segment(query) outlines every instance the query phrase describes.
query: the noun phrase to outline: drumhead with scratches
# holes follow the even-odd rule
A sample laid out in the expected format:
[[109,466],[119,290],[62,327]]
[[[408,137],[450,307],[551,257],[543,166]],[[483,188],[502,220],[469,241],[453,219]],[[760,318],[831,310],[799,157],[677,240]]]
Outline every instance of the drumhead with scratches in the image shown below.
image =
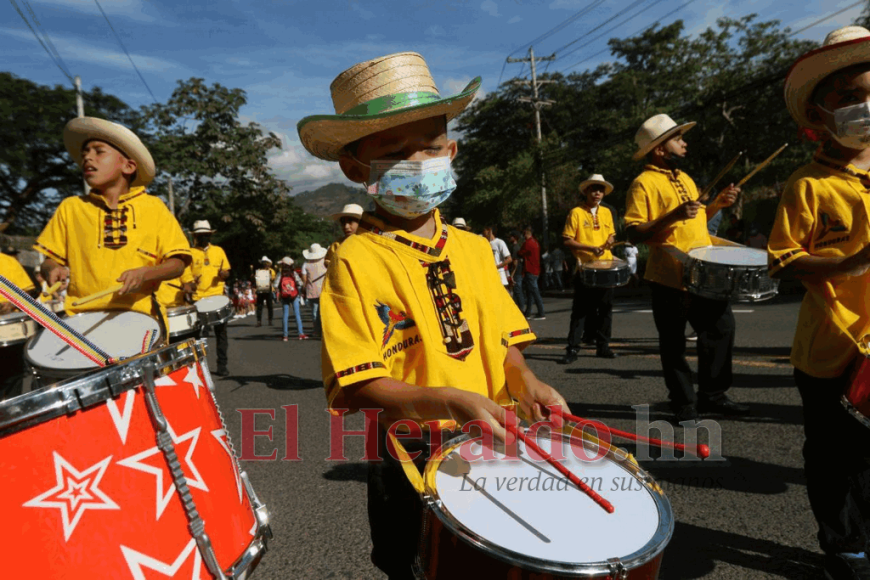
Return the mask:
[[767,252],[760,249],[743,247],[721,246],[710,246],[708,247],[696,248],[688,252],[690,257],[706,262],[727,265],[757,267],[767,267],[768,261]]

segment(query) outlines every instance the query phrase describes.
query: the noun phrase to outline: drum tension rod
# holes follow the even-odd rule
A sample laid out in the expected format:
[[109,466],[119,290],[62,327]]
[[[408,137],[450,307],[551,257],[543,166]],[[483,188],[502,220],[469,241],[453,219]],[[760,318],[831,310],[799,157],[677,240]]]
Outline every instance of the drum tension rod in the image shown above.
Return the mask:
[[157,433],[157,446],[162,451],[169,468],[172,479],[176,487],[176,492],[182,503],[189,522],[189,527],[208,570],[217,580],[227,580],[226,576],[220,568],[209,537],[204,528],[204,523],[200,517],[187,482],[180,465],[173,441],[168,431],[168,423],[157,401],[154,377],[156,369],[152,362],[143,366],[143,382],[147,407]]
[[610,580],[626,580],[628,577],[628,571],[619,558],[608,558],[609,576]]

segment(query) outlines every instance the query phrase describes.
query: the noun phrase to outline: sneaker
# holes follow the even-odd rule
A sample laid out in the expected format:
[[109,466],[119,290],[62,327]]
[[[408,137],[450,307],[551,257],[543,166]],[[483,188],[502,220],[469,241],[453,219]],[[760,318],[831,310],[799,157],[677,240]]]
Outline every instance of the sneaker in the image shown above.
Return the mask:
[[865,580],[870,579],[870,563],[865,554],[843,553],[825,554],[824,565],[825,578],[829,580]]
[[610,359],[614,359],[619,356],[607,346],[597,348],[596,357]]
[[746,416],[750,414],[750,409],[748,405],[738,403],[732,400],[726,394],[712,400],[699,397],[698,406],[698,411],[707,414],[719,414],[729,416]]
[[572,349],[568,349],[563,357],[559,360],[559,364],[569,364],[575,362],[580,357],[577,351]]
[[309,338],[309,336],[305,334],[300,334],[299,336],[299,340],[308,340]]
[[689,341],[696,341],[698,340],[698,336],[696,332],[692,332],[686,336],[686,340]]
[[288,340],[288,336],[283,336],[282,340],[285,342],[289,341]]
[[546,320],[546,317],[542,314],[541,314],[531,318],[529,319],[537,321]]
[[228,370],[226,366],[219,366],[216,372],[214,373],[218,376],[223,377],[229,376],[230,372]]

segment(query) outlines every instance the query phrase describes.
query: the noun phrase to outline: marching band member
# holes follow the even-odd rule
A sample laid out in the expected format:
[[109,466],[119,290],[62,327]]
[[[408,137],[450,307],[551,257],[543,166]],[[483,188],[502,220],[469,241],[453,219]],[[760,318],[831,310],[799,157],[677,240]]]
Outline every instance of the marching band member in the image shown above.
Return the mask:
[[[386,426],[405,418],[421,423],[442,420],[447,427],[477,419],[487,423],[503,438],[504,405],[515,398],[532,418],[543,418],[541,406],[566,403],[554,389],[538,380],[525,364],[520,348],[535,338],[528,324],[505,291],[494,267],[491,248],[483,238],[447,225],[436,208],[456,189],[449,166],[457,151],[457,142],[448,138],[447,123],[469,105],[482,81],[476,77],[459,95],[440,98],[423,57],[408,51],[361,63],[340,74],[330,87],[337,114],[306,117],[297,125],[302,143],[314,156],[337,162],[352,182],[366,184],[377,205],[374,214],[364,213],[358,234],[341,244],[329,269],[321,298],[323,314],[323,377],[330,410],[382,408],[380,434],[382,445]],[[369,463],[368,508],[373,545],[372,561],[392,578],[410,578],[419,534],[421,503],[398,461],[388,457],[385,461]],[[428,455],[428,445],[420,443],[422,460]]]
[[[193,261],[191,268],[196,284],[194,300],[199,300],[207,297],[224,295],[225,281],[229,278],[231,266],[225,252],[221,247],[211,244],[211,237],[214,231],[207,220],[199,220],[194,222],[192,233],[194,238],[194,245],[192,249]],[[227,368],[228,360],[228,350],[227,323],[213,325],[216,340],[217,362],[217,370],[215,374],[222,377],[230,375]],[[209,326],[203,324],[201,337],[206,338],[209,333]]]
[[870,178],[870,31],[860,27],[845,27],[829,34],[822,47],[805,54],[794,63],[786,79],[785,98],[789,112],[801,127],[813,129],[822,136],[823,143],[811,163],[797,170],[790,178],[782,195],[768,245],[770,275],[801,280],[808,291],[802,302],[791,354],[796,384],[802,399],[806,441],[803,448],[808,497],[819,528],[818,538],[825,557],[826,579],[870,578],[870,564],[865,554],[870,546],[870,431],[846,411],[839,401],[849,384],[853,365],[862,357],[854,339],[863,339],[870,329],[870,311],[867,306],[867,272],[870,267],[870,201],[867,194]]
[[[580,184],[582,204],[571,210],[562,233],[564,246],[572,251],[578,264],[596,260],[613,260],[610,248],[615,240],[615,229],[612,215],[609,209],[600,205],[603,198],[613,191],[613,186],[599,174],[594,174]],[[567,364],[576,361],[579,355],[581,334],[587,317],[593,318],[589,328],[597,346],[596,356],[611,359],[618,357],[609,347],[612,325],[612,315],[613,289],[589,287],[584,284],[578,267],[574,279],[574,292],[566,353],[560,363]]]
[[[154,179],[155,167],[151,155],[136,135],[126,127],[97,118],[84,117],[71,120],[64,129],[64,143],[69,154],[83,170],[85,180],[92,190],[88,194],[64,199],[37,240],[34,249],[47,256],[40,269],[49,286],[60,280],[70,279],[65,305],[67,314],[90,310],[131,310],[149,315],[161,321],[166,330],[165,314],[152,295],[161,281],[178,277],[191,260],[190,246],[175,218],[160,199],[147,193],[145,188]],[[104,290],[120,282],[124,286],[118,291],[78,307],[72,305],[78,299]]]
[[187,266],[179,277],[171,280],[167,280],[162,282],[156,293],[156,298],[159,303],[165,307],[169,307],[182,306],[190,303],[188,297],[192,298],[196,290],[196,280],[193,274],[191,266]]
[[[23,389],[23,380],[25,372],[24,353],[26,342],[0,348],[0,352],[3,362],[0,366],[0,401],[20,395]],[[12,256],[0,252],[0,274],[22,290],[35,297],[39,291],[22,265]],[[13,313],[16,309],[6,298],[0,295],[0,316]],[[8,227],[8,223],[0,223],[0,233]]]
[[[633,243],[646,243],[651,249],[644,278],[651,284],[653,316],[659,336],[660,355],[671,407],[677,422],[696,419],[699,412],[744,415],[749,412],[748,407],[733,401],[725,394],[732,384],[732,355],[736,324],[728,301],[713,300],[688,293],[684,287],[682,263],[670,253],[671,248],[684,253],[694,248],[712,245],[706,222],[721,209],[733,204],[740,190],[732,185],[725,189],[706,208],[698,201],[699,193],[693,180],[677,166],[688,150],[683,135],[695,126],[695,122],[678,125],[668,115],[659,114],[644,122],[635,136],[638,149],[633,158],[647,160],[643,172],[633,181],[628,192],[625,222],[629,239]],[[687,320],[698,333],[699,393],[694,392],[692,373],[685,356],[686,344],[685,328]]]
[[334,254],[340,245],[352,235],[356,233],[359,226],[359,222],[363,214],[363,208],[357,204],[348,204],[343,207],[342,211],[332,215],[331,219],[339,222],[342,230],[343,237],[339,240],[337,240],[330,245],[325,260],[327,267],[333,259]]

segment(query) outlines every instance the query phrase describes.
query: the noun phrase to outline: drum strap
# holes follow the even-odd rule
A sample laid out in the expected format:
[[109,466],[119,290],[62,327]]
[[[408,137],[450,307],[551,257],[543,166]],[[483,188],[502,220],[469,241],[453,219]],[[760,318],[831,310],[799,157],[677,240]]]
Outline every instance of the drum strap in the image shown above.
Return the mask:
[[425,489],[422,475],[413,462],[406,450],[395,436],[391,433],[388,433],[388,440],[394,447],[406,476],[411,484],[418,493],[422,495]]

